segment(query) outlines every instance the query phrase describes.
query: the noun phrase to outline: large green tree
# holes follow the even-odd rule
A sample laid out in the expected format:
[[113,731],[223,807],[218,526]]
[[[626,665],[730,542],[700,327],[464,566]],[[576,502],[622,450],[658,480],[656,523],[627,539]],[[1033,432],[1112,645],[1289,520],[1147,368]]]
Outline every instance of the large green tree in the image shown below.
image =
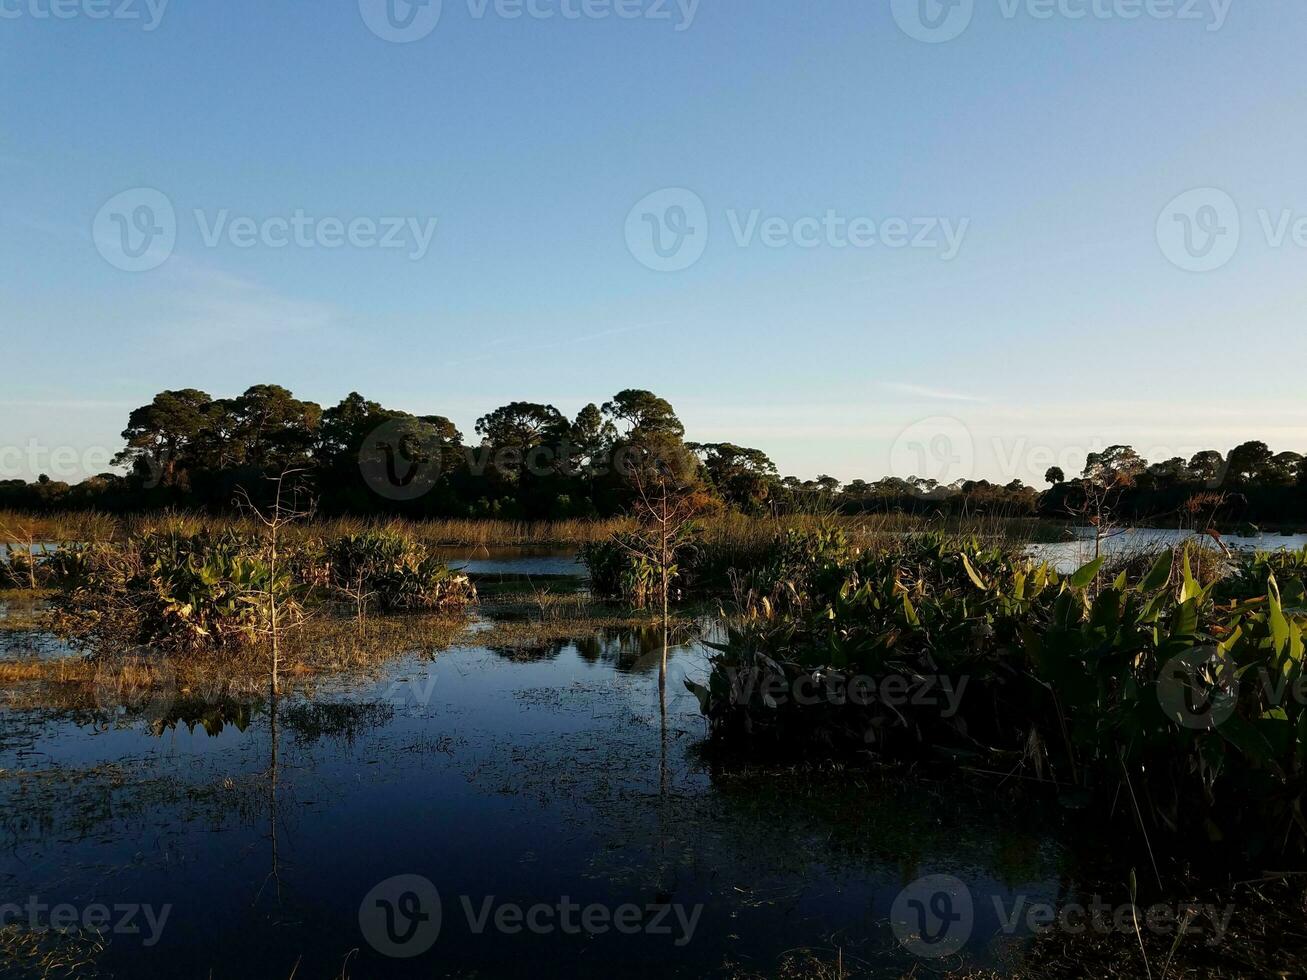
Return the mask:
[[680,440],[684,435],[684,427],[669,402],[649,391],[640,389],[627,389],[618,393],[602,406],[602,412],[620,428],[624,427],[623,434],[629,442],[637,442],[652,436],[671,436]]
[[224,403],[230,428],[226,441],[231,444],[237,464],[267,472],[278,471],[290,466],[302,466],[308,462],[316,440],[316,432],[321,421],[322,409],[315,403],[296,399],[290,391],[278,385],[254,385],[236,398]]
[[1258,441],[1250,441],[1241,444],[1230,451],[1227,457],[1227,474],[1230,479],[1243,483],[1248,483],[1261,479],[1272,467],[1273,454],[1265,442]]
[[1084,479],[1103,486],[1130,486],[1147,468],[1147,463],[1130,445],[1112,445],[1100,452],[1088,454],[1082,475]]
[[729,443],[702,444],[692,443],[688,446],[702,460],[708,480],[725,501],[747,512],[758,512],[769,499],[778,483],[777,469],[771,459],[762,451]]
[[196,452],[202,445],[210,424],[210,414],[213,401],[210,395],[197,389],[181,389],[161,392],[148,404],[130,412],[127,428],[121,433],[127,445],[114,459],[114,464],[128,467],[142,479],[158,479],[165,486],[178,486],[187,482],[187,473],[196,463]]

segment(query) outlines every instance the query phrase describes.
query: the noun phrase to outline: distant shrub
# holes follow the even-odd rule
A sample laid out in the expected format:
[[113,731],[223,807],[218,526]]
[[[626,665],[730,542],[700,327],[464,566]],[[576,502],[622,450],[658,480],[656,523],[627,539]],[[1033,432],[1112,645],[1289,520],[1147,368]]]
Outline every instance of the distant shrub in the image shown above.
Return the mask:
[[[672,573],[679,595],[734,596],[744,608],[757,603],[797,603],[808,592],[815,578],[855,554],[842,530],[830,528],[791,529],[769,537],[742,538],[707,534],[697,526],[677,549],[677,563]],[[582,546],[580,556],[589,571],[592,590],[597,597],[622,600],[637,608],[644,608],[656,597],[658,574],[656,565],[641,555],[646,549],[637,534],[628,533]]]
[[401,533],[389,530],[372,530],[357,534],[348,534],[334,540],[326,547],[327,580],[337,593],[355,603],[361,614],[368,605],[375,604],[382,611],[434,610],[460,607],[476,600],[476,590],[465,575],[452,572],[442,560]]
[[[607,540],[584,544],[580,550],[580,558],[589,572],[591,592],[598,598],[620,600],[638,609],[645,609],[653,602],[657,592],[658,570],[654,563],[637,553],[640,544],[634,534],[624,533]],[[677,572],[673,567],[671,577],[675,579]]]
[[11,589],[41,588],[49,582],[49,574],[46,561],[38,546],[19,544],[11,544],[6,548],[4,541],[0,537],[0,588]]
[[51,574],[62,591],[56,602],[59,631],[74,642],[86,646],[149,646],[170,651],[252,644],[269,625],[270,597],[276,597],[280,621],[292,624],[300,615],[296,584],[284,569],[273,575],[257,541],[237,534],[149,532],[118,545],[71,546],[60,549],[50,558]]

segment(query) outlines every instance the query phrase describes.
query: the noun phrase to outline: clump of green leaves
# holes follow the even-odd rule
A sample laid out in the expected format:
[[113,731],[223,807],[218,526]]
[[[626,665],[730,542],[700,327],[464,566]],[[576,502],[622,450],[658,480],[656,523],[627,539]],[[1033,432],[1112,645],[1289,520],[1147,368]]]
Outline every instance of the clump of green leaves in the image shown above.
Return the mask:
[[396,530],[372,530],[361,533],[341,536],[326,547],[327,579],[336,592],[357,604],[360,612],[372,603],[385,612],[458,608],[476,600],[476,591],[466,576],[451,571],[442,560]]
[[[669,573],[682,593],[734,596],[742,608],[803,602],[817,578],[839,567],[856,553],[839,528],[793,529],[759,542],[743,556],[738,546],[705,535],[701,526],[689,525],[674,549],[675,559]],[[659,576],[657,564],[648,557],[649,547],[637,532],[617,534],[609,539],[584,545],[579,553],[589,572],[592,592],[600,598],[621,600],[637,608],[645,608],[656,596]]]
[[[1067,801],[1111,803],[1147,828],[1213,839],[1237,837],[1246,850],[1303,850],[1307,837],[1303,806],[1307,783],[1307,683],[1302,670],[1307,608],[1302,574],[1307,554],[1234,558],[1230,576],[1201,585],[1186,553],[1163,552],[1141,575],[1106,577],[1101,559],[1067,575],[1000,549],[924,536],[906,540],[887,553],[855,556],[824,574],[811,577],[803,604],[766,616],[756,616],[727,636],[706,685],[694,685],[716,740],[770,754],[868,753],[879,759],[968,759],[1056,786]],[[854,677],[864,697],[849,697]]]
[[[580,548],[580,560],[587,566],[592,594],[603,599],[619,600],[637,609],[644,609],[653,604],[658,591],[659,573],[655,563],[638,551],[641,545],[635,533],[623,532],[608,540],[587,543]],[[669,580],[677,580],[681,570],[677,564],[669,567]]]
[[61,593],[56,600],[58,630],[73,642],[93,648],[146,646],[171,651],[250,645],[269,628],[270,596],[276,597],[282,619],[289,622],[299,619],[298,587],[285,569],[274,574],[257,540],[231,532],[186,534],[173,531],[150,531],[120,544],[62,548],[49,561]]

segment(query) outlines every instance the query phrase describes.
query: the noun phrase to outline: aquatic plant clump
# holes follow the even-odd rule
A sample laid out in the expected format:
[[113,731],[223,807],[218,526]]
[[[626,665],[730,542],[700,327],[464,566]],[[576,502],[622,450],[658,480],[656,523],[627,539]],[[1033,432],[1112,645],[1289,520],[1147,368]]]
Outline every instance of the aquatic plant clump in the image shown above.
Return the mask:
[[[703,525],[693,525],[675,549],[676,562],[671,576],[681,594],[733,596],[743,605],[800,602],[809,591],[810,579],[856,554],[844,530],[838,527],[794,528],[750,536],[723,534]],[[637,608],[645,608],[657,593],[658,566],[644,554],[646,550],[636,534],[626,533],[581,547],[580,556],[589,573],[592,592],[599,598],[621,600]]]
[[38,545],[28,544],[7,544],[0,535],[0,590],[39,590],[49,585],[51,578],[48,553]]
[[119,546],[99,545],[62,548],[49,559],[55,582],[61,590],[54,600],[58,632],[75,644],[94,649],[146,646],[169,652],[249,645],[269,630],[273,600],[283,624],[292,624],[300,619],[299,587],[284,567],[274,572],[258,541],[232,532],[184,534],[156,530],[136,537]]
[[[588,570],[591,591],[597,598],[623,601],[637,609],[646,609],[653,601],[657,590],[658,570],[653,562],[637,553],[638,544],[631,533],[623,533],[605,541],[587,543],[580,548],[579,557]],[[676,579],[676,571],[672,569],[671,578]]]
[[1307,753],[1307,701],[1302,666],[1307,612],[1301,554],[1233,559],[1237,571],[1204,585],[1195,577],[1187,552],[1164,551],[1142,576],[1107,578],[1100,558],[1068,576],[998,549],[928,537],[908,540],[892,553],[853,557],[835,578],[816,578],[805,607],[783,613],[758,609],[720,645],[706,684],[687,683],[699,698],[714,741],[764,754],[864,753],[883,761],[936,758],[1054,785],[1067,803],[1109,802],[1149,830],[1234,840],[1246,851],[1302,851],[1307,843],[1303,779]]
[[443,610],[460,608],[477,600],[476,591],[467,576],[451,571],[444,562],[397,531],[374,530],[339,537],[326,548],[327,581],[337,593],[355,603],[361,611],[373,603],[383,611]]
[[380,530],[345,536],[324,547],[308,540],[282,546],[275,566],[263,539],[230,530],[223,532],[146,531],[121,543],[62,547],[45,560],[50,578],[60,589],[54,601],[58,633],[80,646],[97,651],[148,647],[169,652],[249,646],[272,633],[274,608],[279,630],[297,625],[320,586],[388,612],[460,609],[476,599],[476,590],[465,576],[450,571],[443,561],[401,535]]

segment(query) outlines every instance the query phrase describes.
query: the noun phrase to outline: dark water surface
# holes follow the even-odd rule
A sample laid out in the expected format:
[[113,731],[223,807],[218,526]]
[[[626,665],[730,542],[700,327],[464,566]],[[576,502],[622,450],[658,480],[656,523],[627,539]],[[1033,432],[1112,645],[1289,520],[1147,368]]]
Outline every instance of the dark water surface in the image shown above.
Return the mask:
[[566,577],[583,577],[586,572],[575,547],[524,547],[446,546],[435,550],[452,568],[475,577],[555,578]]
[[[697,641],[673,649],[664,727],[658,693],[659,634],[611,630],[599,637],[498,650],[476,645],[393,661],[379,677],[325,684],[313,698],[198,706],[162,700],[113,713],[0,712],[0,903],[150,905],[163,928],[112,934],[97,961],[103,976],[152,977],[378,977],[402,976],[557,977],[773,975],[786,953],[805,946],[864,975],[898,975],[914,963],[890,927],[891,907],[902,887],[925,874],[948,873],[965,881],[977,898],[971,940],[949,963],[996,964],[1014,940],[1002,936],[990,898],[1056,899],[1069,893],[1067,851],[1044,816],[991,799],[984,788],[840,775],[778,777],[713,766],[701,754],[704,724],[681,678],[705,676],[707,652]],[[569,929],[561,905],[639,908],[624,932]],[[411,876],[421,876],[439,892],[439,916],[405,918],[416,893]],[[535,931],[496,928],[499,908],[540,904]],[[384,955],[416,925],[405,959]],[[489,907],[492,920],[480,931],[473,920]]]

